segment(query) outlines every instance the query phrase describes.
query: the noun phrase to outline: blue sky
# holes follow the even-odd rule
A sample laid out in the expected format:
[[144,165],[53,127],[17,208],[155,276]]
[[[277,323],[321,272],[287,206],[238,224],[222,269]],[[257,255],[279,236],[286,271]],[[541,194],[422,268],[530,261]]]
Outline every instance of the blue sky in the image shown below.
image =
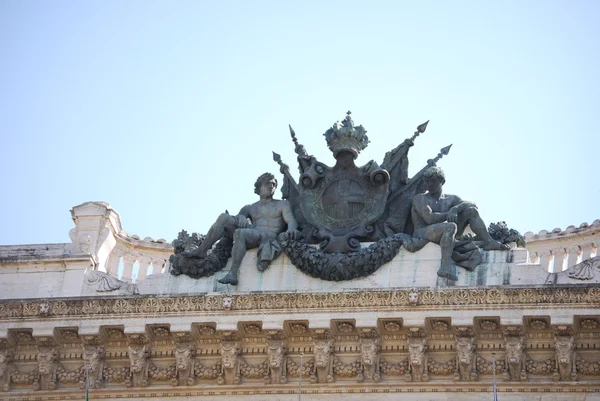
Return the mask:
[[567,227],[600,218],[599,154],[600,144],[600,3],[596,1],[374,1],[370,2],[122,1],[4,1],[0,3],[0,165],[3,181],[0,244],[69,242],[70,207],[91,200],[107,201],[117,210],[128,233],[172,240],[181,228],[205,233],[216,216],[227,208],[231,213],[254,201],[253,182],[264,171],[279,172],[270,155],[274,149],[295,169],[295,156],[286,124],[291,124],[307,150],[329,166],[335,163],[321,135],[350,108],[355,122],[366,127],[371,143],[356,162],[382,161],[385,153],[411,135],[418,124],[431,119],[431,123],[410,153],[410,175],[415,173],[444,146],[453,143],[452,152],[439,163],[447,175],[446,191],[476,202],[486,223],[502,220],[522,232]]

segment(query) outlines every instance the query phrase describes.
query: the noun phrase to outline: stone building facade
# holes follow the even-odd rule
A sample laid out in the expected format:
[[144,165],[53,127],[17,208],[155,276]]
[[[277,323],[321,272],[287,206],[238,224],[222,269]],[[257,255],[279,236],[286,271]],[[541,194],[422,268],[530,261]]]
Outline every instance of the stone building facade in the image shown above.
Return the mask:
[[169,274],[168,260],[173,248],[166,241],[129,235],[124,231],[118,213],[104,202],[89,202],[72,208],[71,244],[0,246],[0,399],[13,401],[85,399],[86,375],[90,399],[175,400],[335,400],[491,400],[494,380],[501,400],[600,400],[600,278],[598,249],[600,221],[562,230],[526,234],[527,248],[485,252],[483,263],[472,272],[461,270],[455,284],[436,276],[441,250],[434,243],[413,254],[402,250],[393,260],[366,278],[334,283],[311,278],[297,271],[283,254],[262,274],[256,270],[256,252],[249,251],[240,270],[240,286],[234,287],[217,283],[226,271],[199,280]]

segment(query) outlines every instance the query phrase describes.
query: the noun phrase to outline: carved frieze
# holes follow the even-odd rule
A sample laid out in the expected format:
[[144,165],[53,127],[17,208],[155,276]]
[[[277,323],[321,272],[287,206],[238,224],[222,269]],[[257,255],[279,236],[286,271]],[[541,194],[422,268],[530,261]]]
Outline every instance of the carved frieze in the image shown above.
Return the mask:
[[194,365],[195,369],[194,370],[194,374],[196,378],[203,380],[217,379],[221,375],[222,369],[222,365],[221,361],[217,361],[214,365],[204,365],[197,361],[196,361]]
[[403,376],[407,374],[408,368],[408,359],[404,359],[398,362],[393,362],[388,360],[382,356],[380,358],[380,365],[381,373],[386,376]]
[[[266,297],[260,294],[231,294],[232,303],[230,308],[223,305],[223,295],[183,296],[168,300],[157,296],[127,297],[80,301],[76,300],[64,300],[67,309],[62,316],[91,316],[117,313],[121,315],[156,313],[157,309],[165,313],[178,312],[213,312],[229,310],[240,311],[262,309],[266,310],[286,308],[301,309],[361,309],[375,306],[380,307],[411,307],[415,304],[409,300],[410,290],[387,290],[374,293],[349,291],[336,293],[284,293]],[[596,304],[600,296],[600,288],[567,288],[559,290],[541,287],[520,289],[508,288],[473,288],[463,289],[459,292],[451,289],[419,290],[418,305],[441,308],[465,305],[474,305],[529,304],[533,305]],[[22,304],[15,300],[0,301],[0,318],[27,317]],[[592,319],[588,322],[581,322],[582,328],[597,325],[599,321]],[[481,330],[493,330],[492,325],[481,321]],[[33,306],[39,307],[40,303],[36,301]],[[47,301],[51,306],[56,301]],[[48,316],[53,315],[51,307]]]
[[[493,373],[490,353],[501,344],[496,361],[496,374],[515,385],[520,382],[555,381],[597,380],[600,375],[600,365],[592,336],[588,341],[591,347],[576,347],[583,335],[599,335],[590,329],[580,332],[580,322],[596,317],[579,316],[573,325],[553,325],[537,330],[531,328],[531,320],[524,320],[524,325],[501,326],[495,331],[483,332],[479,320],[475,319],[474,326],[453,326],[442,333],[433,330],[436,321],[445,321],[450,318],[426,319],[423,327],[410,326],[391,333],[384,326],[395,321],[387,316],[376,324],[386,334],[380,337],[375,327],[352,326],[352,332],[341,336],[337,320],[331,322],[332,331],[325,327],[309,329],[313,353],[309,352],[310,344],[298,344],[286,321],[282,329],[265,329],[255,336],[247,337],[247,325],[239,324],[237,331],[218,331],[214,337],[197,337],[197,331],[168,333],[172,341],[162,343],[152,342],[152,354],[145,333],[156,337],[155,328],[167,328],[167,324],[149,324],[143,332],[133,333],[119,326],[103,326],[97,335],[81,334],[78,353],[64,338],[64,329],[54,330],[54,337],[42,336],[31,337],[38,354],[16,342],[16,333],[30,333],[31,329],[19,329],[2,341],[0,349],[0,384],[4,391],[19,390],[26,383],[42,390],[85,386],[85,372],[91,389],[124,385],[134,388],[163,385],[169,382],[176,386],[239,384],[243,377],[250,383],[259,379],[270,385],[287,385],[288,379],[299,381],[300,352],[307,352],[302,358],[302,380],[325,384],[338,380],[342,383],[352,378],[360,382],[435,382],[453,374],[457,381],[471,382],[483,377],[488,381]],[[441,334],[452,335],[452,340],[431,340]],[[547,347],[547,332],[554,336],[553,347]],[[200,346],[202,340],[215,340],[209,347]],[[288,356],[287,343],[292,337],[294,342]],[[246,348],[246,339],[257,340]],[[528,333],[545,336],[528,338]],[[207,328],[216,323],[202,323]],[[196,355],[196,345],[203,351]]]
[[268,359],[256,364],[251,364],[246,361],[241,355],[240,358],[240,376],[245,378],[252,379],[264,378],[267,377],[269,370],[269,366]]

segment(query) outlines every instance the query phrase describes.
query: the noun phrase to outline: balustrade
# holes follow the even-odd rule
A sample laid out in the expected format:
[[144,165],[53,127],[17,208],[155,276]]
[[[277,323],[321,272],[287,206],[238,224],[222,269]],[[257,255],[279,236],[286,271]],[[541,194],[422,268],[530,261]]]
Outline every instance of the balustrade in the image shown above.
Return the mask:
[[[122,227],[118,213],[105,202],[88,202],[73,208],[72,213],[75,226],[70,233],[72,244],[64,244],[73,254],[82,255],[89,254],[93,256],[98,270],[104,271],[113,276],[131,282],[140,283],[149,275],[156,275],[169,271],[168,260],[173,251],[173,246],[164,239],[154,240],[148,237],[142,239],[135,235],[129,236]],[[526,246],[529,264],[538,264],[545,270],[558,273],[598,254],[598,247],[600,235],[600,219],[590,224],[584,223],[577,228],[572,225],[563,231],[556,229],[551,232],[542,229],[537,235],[530,232],[525,234]]]
[[536,234],[529,232],[525,234],[526,246],[529,255],[528,259],[530,264],[535,264],[539,263],[541,267],[550,272],[557,273],[567,269],[582,261],[589,259],[594,256],[598,256],[598,246],[600,235],[600,218],[589,225],[586,223],[581,224],[579,228],[572,226],[563,231],[556,229],[551,232],[543,230]]

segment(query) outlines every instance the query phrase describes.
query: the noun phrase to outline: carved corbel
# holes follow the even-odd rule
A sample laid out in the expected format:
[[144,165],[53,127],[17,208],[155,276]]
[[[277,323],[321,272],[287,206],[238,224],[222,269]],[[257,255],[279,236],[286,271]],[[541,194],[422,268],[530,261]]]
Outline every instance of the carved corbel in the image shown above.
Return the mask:
[[553,381],[573,381],[577,380],[575,343],[575,339],[573,335],[573,330],[571,326],[563,326],[561,325],[554,328],[556,366],[553,375]]
[[148,375],[150,364],[150,347],[145,334],[139,333],[132,333],[127,335],[129,345],[128,350],[128,354],[130,362],[130,368],[129,375],[125,383],[127,387],[147,387],[149,384],[148,379]]
[[171,379],[174,386],[181,385],[186,385],[190,386],[195,384],[194,373],[196,358],[196,346],[194,342],[190,341],[176,341],[174,351],[176,362],[176,378]]
[[220,348],[221,354],[221,371],[216,383],[220,384],[238,384],[241,382],[240,373],[240,356],[241,350],[238,341],[232,340],[235,336],[227,336],[221,340]]
[[268,361],[268,370],[269,374],[265,378],[265,384],[285,384],[287,381],[287,347],[285,341],[281,339],[268,339],[267,353]]
[[[91,340],[88,344],[84,344],[83,348],[84,372],[87,372],[87,380],[89,388],[96,389],[102,388],[103,384],[103,373],[105,365],[105,352],[104,348]],[[83,389],[86,387],[86,377],[85,373],[80,382],[80,388]]]
[[476,363],[476,347],[474,343],[474,337],[472,331],[469,327],[457,327],[455,335],[456,341],[456,368],[454,378],[455,381],[474,381],[478,380],[478,377]]
[[408,370],[406,377],[407,381],[419,382],[429,380],[427,368],[427,340],[423,328],[410,328],[408,335],[408,347],[409,351]]
[[381,381],[380,366],[380,342],[379,338],[370,336],[363,336],[360,341],[360,369],[357,378],[358,383],[367,380],[377,382]]
[[509,326],[504,329],[505,364],[504,380],[517,381],[524,381],[527,379],[526,370],[526,356],[524,352],[524,338],[521,327],[517,326]]
[[334,383],[333,368],[333,340],[329,338],[323,338],[326,336],[325,332],[322,333],[315,333],[321,337],[321,338],[315,338],[313,343],[314,363],[314,369],[310,379],[312,383]]
[[11,374],[13,370],[13,359],[14,355],[12,349],[0,349],[0,391],[7,392],[10,390],[10,384]]
[[56,389],[59,353],[55,346],[38,346],[37,358],[38,364],[37,371],[37,375],[34,380],[33,387],[34,390],[52,390]]

